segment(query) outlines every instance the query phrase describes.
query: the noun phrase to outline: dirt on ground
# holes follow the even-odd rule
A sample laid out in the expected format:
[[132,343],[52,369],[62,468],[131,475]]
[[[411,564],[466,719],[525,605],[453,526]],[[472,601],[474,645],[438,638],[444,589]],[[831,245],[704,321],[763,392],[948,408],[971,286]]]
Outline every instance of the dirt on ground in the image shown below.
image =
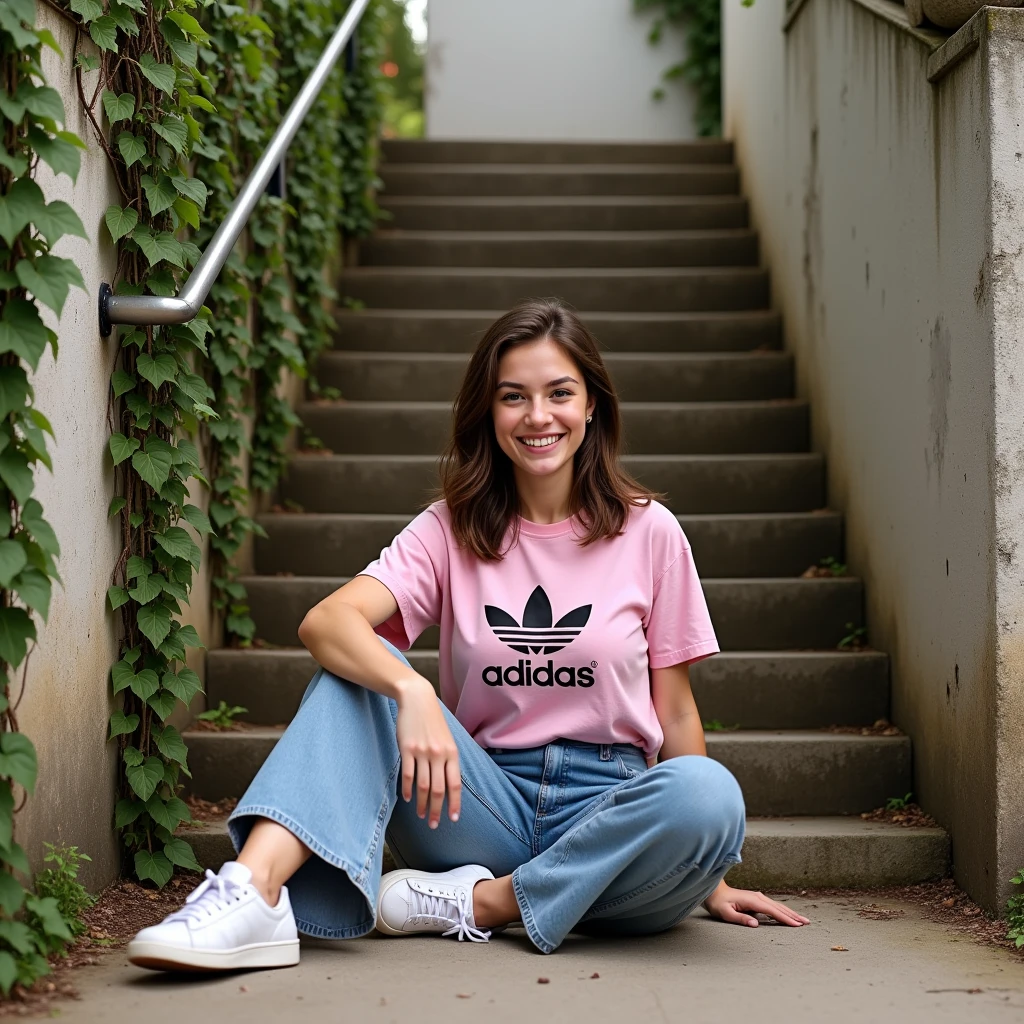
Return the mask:
[[[216,801],[208,801],[195,796],[185,796],[185,801],[190,810],[194,822],[206,823],[225,820],[238,804],[238,798],[231,797]],[[184,825],[179,827],[188,828],[189,826]]]
[[901,730],[886,719],[878,719],[870,726],[835,725],[827,726],[826,731],[835,734],[846,734],[868,736],[896,736],[903,735]]
[[928,827],[937,828],[941,826],[932,817],[928,815],[916,803],[909,803],[901,808],[879,808],[869,812],[862,813],[860,817],[865,820],[875,822],[885,822],[910,827]]

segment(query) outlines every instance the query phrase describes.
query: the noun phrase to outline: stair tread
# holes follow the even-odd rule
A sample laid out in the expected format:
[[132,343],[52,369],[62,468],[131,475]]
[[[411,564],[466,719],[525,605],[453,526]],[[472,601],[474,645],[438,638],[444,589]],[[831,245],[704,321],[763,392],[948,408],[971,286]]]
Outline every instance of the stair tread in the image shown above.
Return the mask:
[[573,241],[600,243],[613,241],[632,242],[642,242],[666,240],[694,241],[708,239],[754,237],[758,232],[748,228],[613,230],[530,230],[522,231],[483,229],[473,230],[418,229],[383,228],[375,233],[374,238],[388,240],[503,241],[515,242],[522,241],[536,242]]
[[735,163],[645,163],[641,162],[619,163],[610,162],[600,163],[571,162],[547,164],[504,162],[473,163],[469,162],[403,162],[382,163],[380,170],[383,175],[389,175],[393,172],[417,174],[430,173],[447,174],[463,172],[476,174],[481,173],[531,175],[592,173],[596,174],[665,175],[684,173],[706,174],[711,173],[734,174],[738,171]]
[[[602,359],[609,364],[632,362],[695,364],[718,362],[726,364],[740,364],[765,361],[790,363],[793,359],[792,354],[783,351],[756,350],[747,352],[602,352]],[[332,350],[319,355],[320,362],[328,361],[361,363],[367,360],[372,360],[402,364],[409,362],[438,362],[462,367],[468,363],[469,353],[448,352]]]
[[[768,399],[745,399],[698,402],[694,401],[671,402],[667,401],[619,401],[619,408],[626,412],[669,412],[679,410],[717,410],[808,407],[809,403],[803,398],[772,398]],[[426,401],[408,400],[365,400],[340,398],[328,400],[314,400],[300,403],[300,407],[305,406],[321,409],[350,410],[358,412],[377,411],[389,413],[407,411],[449,412],[452,408],[451,401],[435,400]]]
[[[364,277],[443,277],[455,275],[470,278],[483,278],[497,276],[505,278],[528,278],[542,276],[577,276],[585,278],[605,278],[634,277],[654,279],[680,277],[696,278],[718,276],[760,277],[768,272],[764,266],[654,267],[513,267],[397,266],[376,265],[345,268],[342,275],[343,280]],[[595,314],[593,310],[587,310],[583,320],[591,319]]]

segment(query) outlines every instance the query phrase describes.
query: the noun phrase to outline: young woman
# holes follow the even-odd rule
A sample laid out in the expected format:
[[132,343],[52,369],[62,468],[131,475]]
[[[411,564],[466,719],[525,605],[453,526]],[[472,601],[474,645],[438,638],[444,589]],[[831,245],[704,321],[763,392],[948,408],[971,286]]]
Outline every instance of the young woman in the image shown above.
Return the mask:
[[[441,460],[441,498],[414,519],[364,571],[307,613],[298,635],[319,664],[297,714],[231,816],[228,827],[238,855],[195,889],[182,909],[138,935],[128,948],[132,963],[162,969],[274,967],[298,963],[298,932],[328,938],[432,932],[485,942],[492,930],[520,920],[537,949],[552,953],[571,930],[633,936],[669,929],[701,904],[722,921],[756,926],[758,912],[795,927],[809,920],[757,892],[733,889],[722,878],[741,857],[745,803],[730,771],[707,757],[701,721],[690,687],[687,665],[719,651],[688,543],[675,517],[619,466],[620,416],[615,394],[593,338],[573,311],[555,300],[522,303],[492,324],[473,354],[455,405],[453,434]],[[402,655],[426,628],[439,625],[440,697]],[[401,869],[381,876],[384,837]]]

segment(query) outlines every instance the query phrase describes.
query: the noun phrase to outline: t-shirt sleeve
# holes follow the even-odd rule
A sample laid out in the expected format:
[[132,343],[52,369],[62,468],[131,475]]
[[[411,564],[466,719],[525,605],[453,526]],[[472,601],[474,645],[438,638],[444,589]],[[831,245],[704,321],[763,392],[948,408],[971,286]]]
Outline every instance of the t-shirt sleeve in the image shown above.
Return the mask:
[[655,579],[651,608],[645,626],[648,645],[649,666],[653,669],[697,661],[720,651],[689,544],[673,517],[677,535],[668,539],[668,564]]
[[375,632],[402,650],[407,650],[426,628],[440,623],[448,555],[444,528],[436,515],[428,508],[418,516],[396,536],[387,548],[359,574],[376,578],[392,592],[398,605],[397,613],[375,628]]

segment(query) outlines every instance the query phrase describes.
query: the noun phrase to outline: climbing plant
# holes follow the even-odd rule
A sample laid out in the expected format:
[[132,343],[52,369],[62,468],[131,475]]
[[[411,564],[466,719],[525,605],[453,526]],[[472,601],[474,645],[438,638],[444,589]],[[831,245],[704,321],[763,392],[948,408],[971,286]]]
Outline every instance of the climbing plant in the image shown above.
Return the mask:
[[[33,494],[35,469],[41,465],[52,468],[45,435],[53,433],[45,415],[36,407],[28,373],[36,371],[48,347],[57,356],[57,335],[44,322],[44,308],[59,319],[71,287],[85,287],[75,263],[52,254],[53,248],[63,236],[87,237],[81,220],[66,202],[46,199],[35,179],[41,165],[74,181],[79,171],[81,139],[64,129],[65,109],[59,93],[46,83],[41,61],[44,46],[61,53],[52,33],[36,28],[34,0],[0,0],[0,113],[4,143],[0,158],[0,990],[6,996],[15,984],[28,985],[49,970],[46,957],[73,938],[56,899],[27,891],[12,872],[29,873],[26,853],[14,839],[14,812],[34,790],[38,762],[32,741],[18,729],[17,709],[23,696],[30,644],[36,640],[36,618],[47,619],[60,544]],[[22,669],[16,698],[14,673]]]
[[[685,57],[665,70],[662,76],[665,82],[682,78],[693,86],[697,99],[695,118],[698,134],[702,136],[716,136],[721,134],[722,109],[721,104],[721,17],[720,0],[633,0],[634,11],[642,12],[655,9],[659,12],[651,26],[648,39],[653,45],[661,41],[666,23],[678,24],[686,28],[687,52]],[[652,94],[657,98],[664,97],[664,87],[657,87]],[[742,6],[750,6],[754,0],[741,0]]]
[[[111,673],[113,693],[121,705],[110,717],[110,736],[118,745],[123,771],[115,817],[138,878],[165,884],[176,866],[199,870],[191,846],[173,833],[180,823],[192,820],[187,806],[177,794],[181,772],[188,773],[186,747],[177,729],[167,721],[179,701],[186,704],[202,689],[198,676],[186,664],[186,649],[202,645],[195,628],[179,621],[200,563],[200,548],[183,524],[190,523],[201,537],[211,532],[207,515],[189,500],[189,480],[206,483],[194,438],[203,422],[216,419],[213,393],[202,372],[208,357],[209,319],[201,317],[184,326],[120,330],[116,365],[111,378],[109,447],[116,488],[109,515],[118,517],[122,548],[108,593],[110,608],[120,613],[121,651]],[[197,69],[198,49],[209,37],[191,12],[193,0],[112,0],[104,7],[96,0],[70,0],[70,7],[81,19],[83,41],[76,60],[80,95],[101,146],[107,154],[121,200],[107,209],[104,223],[119,256],[114,290],[123,294],[175,294],[181,273],[198,261],[199,248],[180,233],[199,228],[209,189],[189,172],[193,148],[203,135],[196,114],[213,112],[211,83]],[[98,72],[89,91],[83,78],[86,70]]]

